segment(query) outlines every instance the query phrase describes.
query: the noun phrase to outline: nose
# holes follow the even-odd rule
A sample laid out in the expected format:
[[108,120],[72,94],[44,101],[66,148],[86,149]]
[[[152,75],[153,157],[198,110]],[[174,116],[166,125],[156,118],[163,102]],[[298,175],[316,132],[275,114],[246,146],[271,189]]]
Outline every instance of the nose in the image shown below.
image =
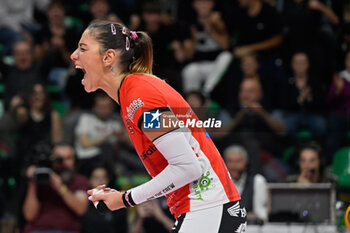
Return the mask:
[[76,49],[71,55],[71,57],[70,55],[71,60],[76,61],[78,60],[78,56],[77,53],[78,49]]

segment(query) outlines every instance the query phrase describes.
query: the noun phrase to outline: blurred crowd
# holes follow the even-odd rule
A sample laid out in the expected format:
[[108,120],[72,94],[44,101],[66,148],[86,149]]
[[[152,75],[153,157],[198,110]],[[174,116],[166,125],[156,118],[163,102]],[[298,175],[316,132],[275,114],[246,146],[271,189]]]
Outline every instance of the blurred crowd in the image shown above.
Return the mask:
[[[350,167],[348,156],[350,143],[350,1],[336,0],[98,0],[0,0],[0,232],[47,232],[84,233],[107,232],[170,232],[174,220],[162,199],[140,205],[136,210],[122,210],[106,215],[99,215],[92,204],[86,200],[86,190],[99,184],[106,184],[119,189],[127,189],[149,178],[128,137],[119,115],[119,106],[101,91],[86,94],[81,83],[83,72],[74,68],[69,56],[76,48],[82,32],[92,20],[108,20],[126,25],[133,30],[144,30],[152,37],[154,53],[154,74],[165,80],[187,100],[200,119],[216,118],[223,123],[221,128],[207,130],[224,158],[232,178],[244,200],[249,218],[264,222],[268,222],[267,197],[266,191],[268,182],[333,183],[339,192],[350,189],[350,182],[339,185],[335,168]],[[337,197],[346,201],[350,200],[346,195]]]

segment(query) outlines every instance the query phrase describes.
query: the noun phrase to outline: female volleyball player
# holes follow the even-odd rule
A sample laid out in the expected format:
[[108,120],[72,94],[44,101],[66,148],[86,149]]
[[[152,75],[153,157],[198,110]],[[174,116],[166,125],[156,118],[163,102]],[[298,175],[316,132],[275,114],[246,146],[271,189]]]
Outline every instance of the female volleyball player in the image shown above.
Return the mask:
[[164,195],[168,197],[168,205],[177,220],[172,232],[199,232],[203,233],[230,232],[245,232],[246,224],[246,210],[239,204],[240,197],[229,175],[226,167],[218,151],[204,128],[191,124],[187,127],[180,127],[179,122],[187,120],[194,122],[198,119],[182,96],[178,93],[164,81],[152,75],[153,52],[151,40],[146,33],[131,31],[127,28],[119,24],[103,21],[93,21],[82,35],[78,47],[71,56],[77,68],[82,69],[85,74],[82,83],[87,92],[94,91],[99,88],[103,90],[121,106],[121,115],[130,137],[139,156],[152,178],[149,182],[123,192],[108,189],[104,185],[96,188],[105,192],[95,194],[89,189],[90,200],[94,202],[103,201],[111,211],[126,207],[131,207],[141,203]]

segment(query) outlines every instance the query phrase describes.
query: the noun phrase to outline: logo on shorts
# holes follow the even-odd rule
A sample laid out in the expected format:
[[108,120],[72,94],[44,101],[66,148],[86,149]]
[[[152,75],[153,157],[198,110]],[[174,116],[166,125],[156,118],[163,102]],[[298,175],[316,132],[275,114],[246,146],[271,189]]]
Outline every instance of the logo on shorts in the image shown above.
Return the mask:
[[143,113],[143,128],[146,129],[160,129],[161,127],[161,123],[160,118],[161,114],[158,109],[157,111],[147,111]]
[[241,209],[240,204],[238,201],[236,204],[229,208],[227,210],[230,216],[235,217],[244,217],[242,218],[246,217],[247,213],[245,208],[244,207],[242,208]]

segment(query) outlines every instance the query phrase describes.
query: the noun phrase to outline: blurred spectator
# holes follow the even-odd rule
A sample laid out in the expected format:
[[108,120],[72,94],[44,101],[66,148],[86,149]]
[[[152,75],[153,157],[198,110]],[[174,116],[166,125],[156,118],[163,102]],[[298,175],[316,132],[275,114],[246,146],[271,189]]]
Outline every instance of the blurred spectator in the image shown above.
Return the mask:
[[[252,54],[257,55],[258,58],[260,81],[263,87],[265,96],[264,100],[266,106],[275,108],[280,107],[279,98],[273,98],[278,94],[284,78],[284,74],[283,63],[280,50],[282,41],[282,24],[281,19],[275,8],[266,3],[261,0],[240,0],[235,4],[231,3],[232,7],[228,6],[231,11],[226,10],[226,21],[229,29],[233,47],[233,54],[235,58],[225,74],[221,92],[230,93],[236,93],[241,80],[240,67],[246,68],[242,66],[246,61],[240,61],[246,56],[250,59]],[[213,94],[213,98],[217,99],[223,106],[236,107],[236,103],[228,102],[227,99],[236,100],[235,94],[226,94],[227,98],[222,98],[218,92]],[[265,90],[267,82],[273,91]],[[272,94],[273,101],[265,101],[269,99]]]
[[5,88],[4,97],[5,108],[7,109],[12,108],[11,105],[17,105],[17,102],[23,103],[26,96],[34,84],[43,80],[40,72],[40,68],[39,64],[34,62],[33,57],[34,56],[33,49],[29,42],[23,41],[19,41],[14,44],[13,50],[14,66],[8,66],[4,64],[0,61],[1,65],[0,69],[3,74]]
[[145,202],[137,206],[137,215],[138,213],[137,219],[133,227],[129,233],[143,233],[141,232],[150,233],[156,232],[159,233],[164,233],[171,232],[174,225],[174,221],[170,214],[165,202],[164,198],[159,198],[161,199],[156,199]]
[[318,143],[314,142],[310,142],[303,144],[296,150],[296,154],[298,157],[296,160],[298,164],[298,173],[294,175],[290,175],[287,179],[288,182],[307,183],[317,183],[334,182],[334,178],[328,174],[324,174],[325,170],[324,158],[322,156],[322,148]]
[[237,189],[241,196],[241,200],[242,204],[246,208],[247,212],[248,221],[255,221],[260,220],[267,221],[268,214],[267,211],[267,184],[266,180],[262,175],[258,174],[253,174],[249,173],[247,168],[249,160],[247,151],[241,146],[237,145],[231,145],[225,149],[224,154],[225,163]]
[[23,206],[23,213],[24,217],[27,222],[24,228],[24,233],[37,232],[62,232],[70,233],[75,232],[80,233],[80,218],[85,212],[88,206],[88,201],[86,191],[88,188],[88,182],[86,178],[74,172],[75,164],[74,149],[67,144],[56,144],[52,151],[52,171],[48,171],[43,168],[32,166],[28,167],[26,174],[28,181],[28,186]]
[[309,54],[312,68],[315,68],[314,72],[318,72],[322,81],[326,81],[327,84],[331,74],[335,60],[335,37],[334,39],[335,32],[323,22],[323,18],[325,18],[333,25],[338,25],[339,19],[330,7],[328,7],[325,0],[292,0],[288,1],[284,1],[283,8],[283,20],[285,27],[285,38],[283,44],[286,62],[288,63],[295,52],[301,51],[305,51]]
[[[87,211],[82,217],[81,223],[82,225],[81,229],[81,233],[101,233],[99,232],[108,233],[128,233],[127,215],[127,211],[125,208],[102,215],[97,211],[93,203],[89,201],[89,206]],[[94,188],[100,185],[105,184],[109,187],[114,188],[114,179],[113,172],[105,166],[95,166],[92,170],[90,174],[89,179],[90,188]]]
[[160,5],[155,1],[147,1],[142,8],[141,20],[141,24],[136,30],[146,31],[149,34],[153,41],[154,59],[154,66],[153,70],[154,74],[162,78],[164,77],[168,83],[178,91],[182,93],[182,88],[181,71],[182,65],[188,58],[185,47],[191,42],[189,29],[186,31],[184,27],[176,23],[166,25],[162,22]]
[[96,162],[113,162],[114,152],[114,148],[117,142],[118,137],[117,136],[121,129],[119,118],[114,114],[115,106],[113,100],[103,92],[98,92],[94,98],[93,113],[83,113],[80,117],[77,125],[75,129],[75,146],[79,162],[79,171],[84,174],[88,174],[88,172]]
[[147,172],[139,156],[136,152],[125,127],[121,127],[121,131],[118,134],[117,160],[115,164],[118,174],[120,174],[124,176],[132,176],[136,174],[146,174]]
[[109,3],[107,0],[91,0],[89,4],[89,8],[91,16],[90,22],[92,20],[105,20],[122,23],[121,19],[114,13],[111,11]]
[[[276,118],[266,109],[261,104],[263,93],[259,80],[251,78],[242,80],[240,87],[239,94],[239,101],[240,107],[237,111],[230,127],[228,144],[232,144],[232,142],[242,143],[248,148],[252,148],[258,146],[259,149],[253,153],[249,153],[253,156],[252,160],[256,161],[261,150],[266,151],[277,157],[279,157],[283,147],[283,137],[286,133],[286,129],[283,123]],[[245,145],[246,143],[257,144],[254,146]],[[254,172],[259,166],[256,162]]]
[[184,92],[195,90],[203,90],[205,95],[209,95],[219,80],[232,58],[232,54],[228,51],[224,51],[229,48],[229,36],[226,29],[226,26],[221,16],[220,12],[214,10],[215,4],[215,0],[193,0],[192,6],[195,9],[196,15],[195,21],[191,23],[191,27],[193,44],[189,46],[189,54],[192,60],[189,64],[184,67],[182,73],[184,88]]
[[74,27],[69,28],[64,24],[65,10],[63,4],[58,0],[53,0],[48,7],[47,16],[48,21],[35,35],[35,48],[36,58],[43,61],[43,75],[49,79],[53,83],[58,84],[62,91],[66,83],[66,78],[68,71],[68,67],[71,61],[70,59],[70,55],[75,49],[80,37],[80,30]]
[[51,0],[22,0],[18,1],[4,0],[0,0],[0,18],[2,19],[0,23],[0,41],[4,46],[3,55],[10,55],[11,50],[14,44],[20,40],[25,38],[32,39],[30,34],[38,30],[40,26],[35,22],[34,17],[34,8],[40,9],[43,13]]
[[350,129],[350,125],[349,121],[350,117],[350,51],[348,51],[346,55],[345,62],[346,69],[337,74],[335,74],[333,78],[333,82],[330,88],[327,101],[330,109],[330,113],[328,119],[327,146],[328,151],[327,156],[328,161],[331,162],[335,152],[339,147],[343,146],[345,135]]
[[325,119],[322,115],[325,103],[324,92],[320,86],[318,77],[314,77],[309,71],[309,60],[307,54],[303,52],[294,53],[291,63],[292,71],[292,77],[288,78],[287,89],[285,93],[286,99],[286,107],[287,113],[284,120],[288,129],[288,133],[295,138],[300,129],[305,129],[310,130],[313,135],[319,137],[324,136],[326,131],[326,123]]
[[51,143],[59,143],[62,139],[62,128],[59,113],[53,109],[47,92],[42,84],[35,84],[28,96],[28,103],[24,105],[18,105],[15,110],[15,118],[19,127],[19,155],[24,157],[25,162],[32,159],[30,154],[35,145],[42,142]]
[[259,53],[264,59],[266,57],[262,55],[271,54],[277,50],[274,50],[281,45],[282,39],[282,26],[280,17],[274,8],[260,0],[239,0],[238,2],[241,9],[236,12],[236,14],[231,22],[234,30],[239,34],[238,37],[236,46],[234,50],[234,55],[240,57],[252,53]]

